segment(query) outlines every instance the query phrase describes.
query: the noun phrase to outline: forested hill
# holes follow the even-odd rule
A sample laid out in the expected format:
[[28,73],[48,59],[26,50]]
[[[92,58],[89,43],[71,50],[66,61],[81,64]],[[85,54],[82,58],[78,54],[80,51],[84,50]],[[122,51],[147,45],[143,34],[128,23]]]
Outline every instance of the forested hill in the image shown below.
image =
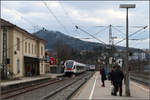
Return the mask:
[[46,49],[48,49],[53,50],[54,48],[54,44],[59,40],[63,41],[64,43],[75,49],[82,50],[92,50],[94,47],[99,46],[103,46],[103,44],[93,42],[83,41],[79,39],[66,35],[58,31],[51,31],[43,29],[39,31],[33,34],[35,34],[35,35],[47,41],[46,45]]

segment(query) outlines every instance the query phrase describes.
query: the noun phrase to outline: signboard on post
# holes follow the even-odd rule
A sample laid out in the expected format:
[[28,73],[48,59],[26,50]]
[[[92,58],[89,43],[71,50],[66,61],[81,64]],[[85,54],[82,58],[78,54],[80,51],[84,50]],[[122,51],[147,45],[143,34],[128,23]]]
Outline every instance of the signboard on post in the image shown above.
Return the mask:
[[112,57],[110,57],[109,60],[109,64],[112,64]]
[[123,59],[117,59],[117,63],[121,68],[123,64]]
[[102,60],[98,59],[98,63],[101,63],[101,61]]

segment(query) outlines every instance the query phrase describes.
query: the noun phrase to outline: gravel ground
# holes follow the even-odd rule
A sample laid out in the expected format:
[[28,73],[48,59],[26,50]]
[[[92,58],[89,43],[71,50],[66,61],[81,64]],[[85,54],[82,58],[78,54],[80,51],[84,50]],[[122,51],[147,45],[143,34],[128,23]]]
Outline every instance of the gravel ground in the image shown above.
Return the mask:
[[48,86],[33,90],[34,91],[27,92],[16,96],[12,98],[6,99],[9,100],[41,100],[41,98],[44,94],[45,95],[54,90],[61,87],[62,86],[64,85],[62,84],[67,84],[68,82],[68,80],[64,81],[61,81],[61,82],[49,85]]
[[[87,81],[87,79],[89,79],[91,74],[86,75],[86,77],[82,78],[75,82],[71,85],[69,87],[67,87],[61,91],[51,97],[43,100],[66,100],[71,98],[67,98],[69,97],[83,84]],[[86,79],[86,78],[88,78]]]
[[[27,92],[16,96],[8,99],[6,100],[41,100],[43,96],[45,96],[51,92],[54,91],[59,88],[64,86],[64,84],[68,84],[70,82],[74,80],[80,76],[83,76],[81,75],[78,76],[74,78],[66,78],[66,80],[64,81],[59,82],[54,84],[48,85],[48,86],[33,90],[34,91]],[[62,100],[62,96],[61,95],[65,95],[64,94],[64,93],[60,94],[60,97],[59,95],[57,99],[58,100]],[[75,89],[76,88],[72,88],[75,87],[75,86],[71,87],[70,90],[71,92],[71,89]],[[70,93],[66,93],[70,91],[69,90],[65,93],[65,94],[68,94]],[[87,72],[84,74],[90,73],[92,72]],[[79,82],[82,83],[80,81],[82,81],[81,79]],[[76,84],[80,84],[78,82]]]
[[71,86],[66,88],[62,91],[55,95],[45,100],[67,100],[68,96],[71,96],[69,95],[73,93],[71,92],[74,92],[80,85],[81,84],[85,82],[85,80],[80,80]]

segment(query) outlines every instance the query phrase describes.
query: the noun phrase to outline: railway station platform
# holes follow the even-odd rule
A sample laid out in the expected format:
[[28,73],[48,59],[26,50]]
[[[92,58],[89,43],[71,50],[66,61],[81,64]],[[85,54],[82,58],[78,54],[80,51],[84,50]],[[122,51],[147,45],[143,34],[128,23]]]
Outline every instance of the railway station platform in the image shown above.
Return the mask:
[[44,80],[45,79],[49,79],[56,78],[60,76],[63,76],[64,74],[65,73],[58,74],[48,73],[43,75],[32,77],[24,77],[20,78],[17,80],[10,80],[6,81],[8,80],[4,81],[1,81],[0,83],[0,87],[7,87],[8,86],[20,84],[33,82],[36,81]]
[[130,81],[130,89],[131,95],[130,97],[126,97],[125,94],[125,86],[123,82],[123,92],[122,97],[121,95],[120,97],[118,92],[117,96],[112,96],[111,93],[111,87],[110,89],[111,84],[110,81],[106,80],[105,83],[105,87],[101,87],[101,77],[99,73],[100,72],[96,72],[90,80],[89,78],[89,80],[86,84],[81,87],[79,91],[77,91],[77,92],[72,98],[72,100],[85,100],[89,99],[94,100],[108,100],[106,99],[113,100],[150,100],[150,94],[149,87],[145,86],[131,80]]

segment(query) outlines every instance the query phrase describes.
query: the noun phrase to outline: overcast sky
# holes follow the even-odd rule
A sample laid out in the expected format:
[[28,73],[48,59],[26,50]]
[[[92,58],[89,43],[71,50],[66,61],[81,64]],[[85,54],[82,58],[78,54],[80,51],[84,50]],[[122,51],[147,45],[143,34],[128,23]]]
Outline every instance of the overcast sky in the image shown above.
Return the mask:
[[[51,30],[63,32],[65,34],[82,39],[83,40],[97,42],[99,42],[80,30],[76,30],[74,26],[77,25],[81,28],[87,31],[103,41],[107,43],[108,43],[109,35],[109,30],[108,26],[112,23],[112,33],[114,37],[117,37],[114,42],[116,43],[118,41],[124,38],[125,38],[125,26],[126,14],[126,10],[124,9],[119,8],[119,5],[124,3],[129,4],[136,4],[136,8],[134,9],[129,9],[129,25],[132,26],[149,26],[149,5],[148,1],[132,1],[134,2],[128,1],[125,2],[121,1],[68,1],[45,1],[45,2],[48,6],[50,10],[49,12],[47,8],[44,4],[43,1],[21,1],[2,1],[1,4],[1,17],[6,20],[11,22],[24,29],[32,33],[38,30],[42,27],[46,28],[47,30]],[[145,30],[143,30],[131,37],[129,38],[132,39],[142,39],[138,41],[129,40],[129,46],[131,47],[142,48],[148,48],[149,46],[149,27]],[[142,28],[137,28],[129,27],[129,33],[131,34],[140,29]],[[125,46],[125,41],[117,45]],[[98,26],[105,26],[103,27],[96,27]],[[89,39],[83,39],[84,38],[91,38]],[[122,27],[116,27],[118,26],[124,26]],[[116,31],[119,30],[123,32]],[[94,34],[97,33],[98,31],[98,34]]]

